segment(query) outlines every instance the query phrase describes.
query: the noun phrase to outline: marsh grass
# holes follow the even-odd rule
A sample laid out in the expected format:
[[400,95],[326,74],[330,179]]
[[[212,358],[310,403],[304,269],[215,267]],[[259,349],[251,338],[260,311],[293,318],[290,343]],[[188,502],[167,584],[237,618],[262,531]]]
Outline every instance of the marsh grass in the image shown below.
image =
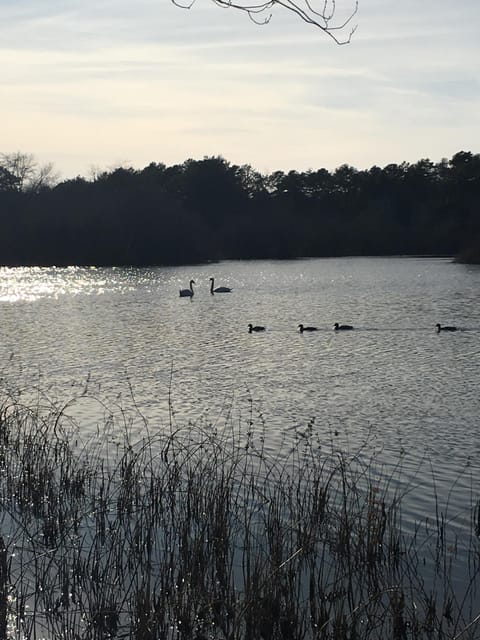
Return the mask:
[[0,410],[0,638],[96,639],[115,638],[183,640],[355,639],[478,638],[478,551],[479,509],[472,507],[470,532],[461,552],[438,498],[427,518],[407,533],[402,522],[402,498],[391,476],[379,481],[367,457],[332,451],[320,453],[312,444],[312,429],[301,437],[287,458],[267,456],[263,425],[256,430],[253,415],[236,422],[227,410],[222,424],[178,427],[172,417],[166,430],[153,434],[145,422],[145,437],[134,441],[126,423],[121,440],[106,449],[102,440],[82,443],[78,427],[68,415],[68,405],[23,406],[18,397],[6,396]]

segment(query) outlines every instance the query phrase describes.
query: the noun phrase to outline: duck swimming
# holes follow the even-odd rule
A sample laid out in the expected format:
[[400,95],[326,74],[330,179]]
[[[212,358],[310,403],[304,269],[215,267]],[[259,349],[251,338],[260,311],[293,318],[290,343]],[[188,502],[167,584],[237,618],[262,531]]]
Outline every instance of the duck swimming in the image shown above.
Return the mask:
[[228,287],[223,286],[215,288],[214,287],[214,278],[210,276],[210,281],[211,283],[210,288],[210,292],[211,294],[220,293],[228,293],[232,291],[232,289]]
[[251,324],[248,324],[248,333],[265,331],[265,327],[263,326],[255,326]]
[[192,297],[194,294],[193,287],[192,285],[196,282],[192,279],[189,284],[189,288],[187,289],[181,289],[179,292],[180,297]]
[[349,325],[340,325],[337,321],[334,325],[334,330],[337,331],[353,330],[354,328],[353,326]]
[[306,331],[308,332],[317,331],[317,327],[309,326],[304,326],[303,324],[299,324],[298,327],[300,333],[302,333]]
[[448,331],[450,332],[457,331],[457,327],[455,326],[441,326],[438,322],[436,325],[436,332],[439,333],[442,331]]

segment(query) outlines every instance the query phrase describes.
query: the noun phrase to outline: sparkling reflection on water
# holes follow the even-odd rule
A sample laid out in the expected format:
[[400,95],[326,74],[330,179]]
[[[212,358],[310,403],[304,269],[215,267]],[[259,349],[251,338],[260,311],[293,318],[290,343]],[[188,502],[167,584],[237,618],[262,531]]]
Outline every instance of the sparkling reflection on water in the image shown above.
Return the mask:
[[[11,388],[23,388],[27,397],[48,398],[79,399],[68,408],[87,439],[101,432],[110,412],[130,417],[139,436],[145,429],[144,417],[151,433],[169,428],[172,408],[175,425],[198,424],[222,428],[229,417],[247,430],[251,417],[256,428],[265,430],[265,450],[274,455],[286,453],[308,430],[319,453],[332,448],[375,458],[379,477],[400,467],[402,488],[409,493],[407,518],[421,520],[431,506],[434,489],[448,503],[451,517],[459,514],[468,528],[471,506],[479,497],[480,268],[454,264],[449,259],[405,258],[346,258],[289,261],[231,262],[190,267],[137,269],[24,268],[0,270],[2,384]],[[233,289],[232,293],[212,296],[209,292],[209,277]],[[454,334],[435,334],[435,323],[455,324],[462,329]],[[353,323],[355,331],[338,335],[331,330],[335,321]],[[179,298],[178,289],[187,287],[191,277],[196,281],[194,299]],[[298,334],[297,324],[314,324],[320,330],[310,334]],[[267,326],[263,334],[247,334],[248,322]]]

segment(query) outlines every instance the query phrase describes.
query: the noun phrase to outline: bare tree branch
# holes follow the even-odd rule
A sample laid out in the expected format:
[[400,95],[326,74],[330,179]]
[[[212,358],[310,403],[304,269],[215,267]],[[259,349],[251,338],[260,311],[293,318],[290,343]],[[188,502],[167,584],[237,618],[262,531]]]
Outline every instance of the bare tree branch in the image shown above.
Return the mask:
[[[320,6],[317,10],[310,0],[266,0],[251,4],[246,0],[238,2],[231,0],[212,0],[218,7],[243,11],[256,24],[262,25],[269,23],[275,8],[280,6],[294,14],[306,23],[316,27],[330,37],[338,44],[345,44],[349,43],[356,29],[356,25],[352,25],[353,20],[358,11],[358,0],[351,0],[353,4],[352,8],[345,18],[336,22],[337,7],[336,0],[323,0],[323,4],[320,0]],[[197,0],[188,0],[184,3],[179,0],[170,0],[178,7],[190,10]]]
[[7,185],[6,176],[10,177],[8,184],[10,190],[14,191],[33,192],[38,192],[43,188],[52,186],[58,182],[59,176],[51,162],[44,165],[40,165],[32,154],[17,152],[12,153],[0,153],[0,172],[3,177],[2,183]]

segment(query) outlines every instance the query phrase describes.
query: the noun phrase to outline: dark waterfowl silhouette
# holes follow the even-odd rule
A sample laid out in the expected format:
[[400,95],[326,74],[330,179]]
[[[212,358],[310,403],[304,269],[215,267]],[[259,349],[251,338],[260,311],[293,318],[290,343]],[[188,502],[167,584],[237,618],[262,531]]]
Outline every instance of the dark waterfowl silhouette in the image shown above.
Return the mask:
[[442,331],[452,332],[457,331],[457,327],[455,326],[441,326],[438,322],[436,325],[436,332],[439,333]]
[[255,326],[251,324],[248,324],[248,333],[265,331],[265,327],[263,326]]
[[337,331],[353,330],[354,328],[353,326],[349,325],[340,325],[337,321],[334,325],[334,330]]
[[180,297],[191,297],[194,295],[193,286],[191,285],[196,284],[194,280],[190,280],[189,287],[188,289],[181,289],[179,292]]
[[229,293],[233,290],[231,288],[223,286],[215,288],[214,287],[214,278],[210,276],[210,281],[211,283],[210,288],[210,292],[211,294],[220,293]]
[[317,327],[309,326],[304,326],[303,324],[299,324],[298,327],[300,333],[307,332],[317,331]]

